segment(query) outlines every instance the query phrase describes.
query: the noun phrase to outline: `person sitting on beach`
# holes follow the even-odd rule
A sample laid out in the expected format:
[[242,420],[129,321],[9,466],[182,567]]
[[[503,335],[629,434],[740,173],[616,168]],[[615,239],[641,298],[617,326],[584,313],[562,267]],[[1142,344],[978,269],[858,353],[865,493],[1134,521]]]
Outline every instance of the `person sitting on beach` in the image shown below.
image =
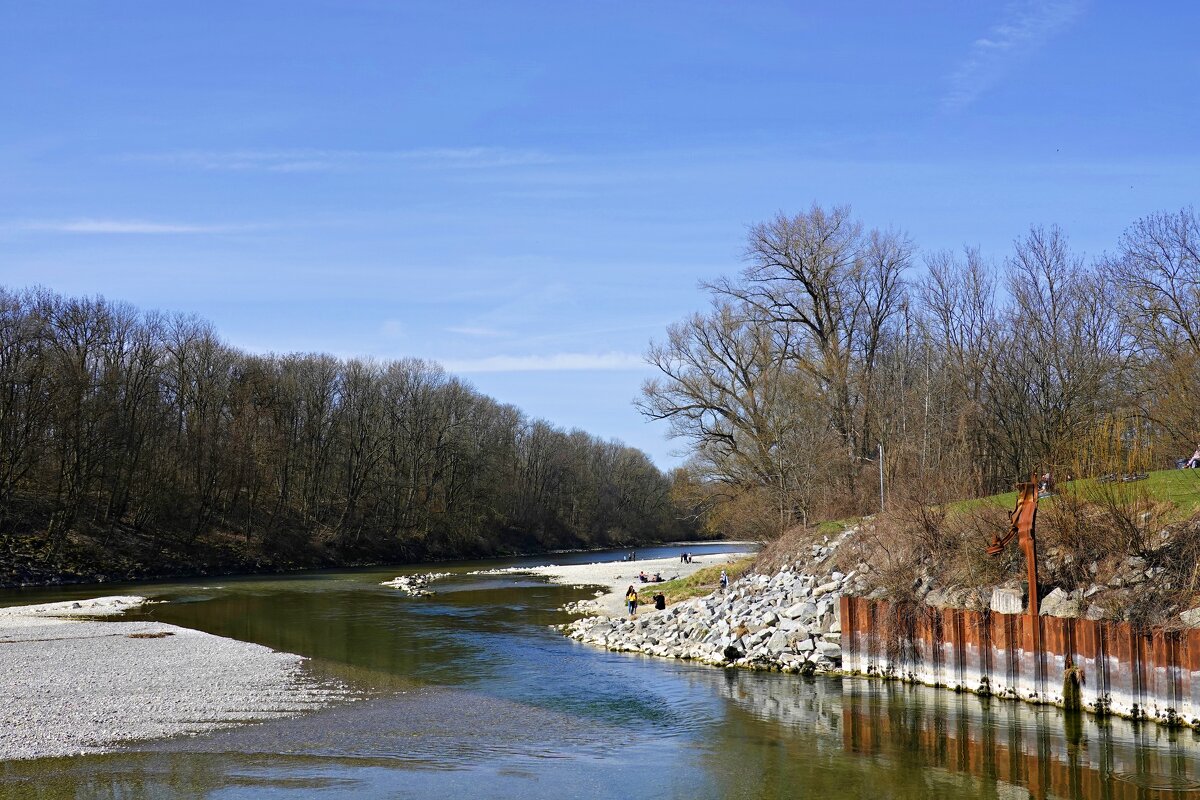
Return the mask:
[[638,595],[633,585],[630,585],[627,590],[625,598],[627,603],[628,612],[630,616],[636,616],[636,612],[638,601]]
[[638,576],[641,582],[645,583],[649,580],[645,572],[641,571]]
[[1200,468],[1200,446],[1198,446],[1191,457],[1185,464],[1184,468],[1193,469]]
[[656,572],[653,577],[653,582],[662,582],[663,580],[661,573],[657,572]]
[[653,595],[654,606],[658,610],[665,610],[666,606],[666,600],[665,596],[662,592],[658,592]]

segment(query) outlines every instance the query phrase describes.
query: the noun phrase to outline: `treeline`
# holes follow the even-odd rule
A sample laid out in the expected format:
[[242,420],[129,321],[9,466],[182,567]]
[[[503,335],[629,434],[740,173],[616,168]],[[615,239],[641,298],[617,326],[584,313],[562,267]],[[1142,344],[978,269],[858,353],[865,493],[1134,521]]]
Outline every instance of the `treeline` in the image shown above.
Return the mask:
[[742,272],[708,284],[713,306],[669,328],[666,340],[652,346],[647,357],[662,374],[645,384],[639,408],[650,418],[670,420],[672,433],[690,444],[690,503],[714,527],[766,534],[815,516],[825,517],[868,512],[879,507],[878,453],[882,443],[887,492],[930,500],[1001,492],[1032,470],[1084,476],[1167,466],[1193,451],[1200,436],[1200,222],[1193,210],[1154,214],[1136,222],[1116,241],[1113,251],[1090,261],[1072,249],[1065,233],[1057,227],[1031,227],[999,264],[973,250],[923,253],[900,231],[865,228],[847,209],[813,207],[805,213],[779,216],[750,229]]
[[323,565],[360,560],[408,560],[633,543],[688,534],[670,504],[670,481],[638,450],[579,431],[566,432],[483,395],[431,362],[413,359],[381,363],[313,354],[254,356],[223,343],[210,324],[193,317],[147,313],[101,299],[70,298],[39,290],[17,293],[0,290],[0,562],[8,580],[75,572],[80,575]]

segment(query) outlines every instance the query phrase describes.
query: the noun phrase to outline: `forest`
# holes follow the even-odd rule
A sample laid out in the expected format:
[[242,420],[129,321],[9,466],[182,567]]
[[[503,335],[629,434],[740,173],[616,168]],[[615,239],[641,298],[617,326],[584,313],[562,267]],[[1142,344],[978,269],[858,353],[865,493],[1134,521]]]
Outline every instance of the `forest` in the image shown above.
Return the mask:
[[644,386],[638,407],[650,419],[665,420],[691,454],[678,483],[678,500],[709,528],[743,536],[767,536],[808,521],[871,513],[890,501],[930,503],[1002,492],[1032,472],[1063,478],[1120,474],[1170,467],[1191,454],[1200,440],[1200,223],[1193,209],[1149,214],[1115,237],[1111,251],[1089,258],[1074,249],[1065,230],[1034,225],[999,260],[985,258],[977,248],[923,252],[900,230],[867,227],[846,208],[813,206],[803,213],[779,215],[749,229],[741,272],[706,283],[712,306],[671,326],[664,340],[653,343],[646,357],[658,371]]
[[211,324],[192,316],[146,312],[101,298],[72,298],[36,289],[0,292],[0,584],[295,568],[374,562],[408,561],[633,544],[688,536],[695,531],[672,506],[671,481],[641,451],[579,431],[564,431],[483,395],[433,362],[416,359],[379,362],[317,354],[255,355],[223,343]]

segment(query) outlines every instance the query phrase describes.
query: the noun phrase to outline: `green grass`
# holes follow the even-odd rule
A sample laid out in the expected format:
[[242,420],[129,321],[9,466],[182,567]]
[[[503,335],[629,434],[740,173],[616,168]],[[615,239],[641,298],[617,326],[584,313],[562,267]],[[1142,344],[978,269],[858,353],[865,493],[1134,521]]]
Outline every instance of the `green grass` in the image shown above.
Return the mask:
[[860,522],[860,518],[847,518],[845,519],[825,521],[818,523],[814,526],[817,533],[824,535],[836,535]]
[[726,564],[704,567],[689,576],[651,585],[656,593],[660,591],[666,596],[668,605],[695,597],[705,596],[716,590],[719,586],[720,573],[724,568],[731,582],[746,573],[755,560],[755,556],[749,556]]
[[[1073,481],[1057,486],[1058,493],[1080,494],[1084,499],[1096,499],[1106,496],[1123,496],[1131,498],[1143,495],[1155,501],[1171,504],[1174,508],[1164,521],[1170,522],[1190,518],[1200,509],[1200,470],[1182,470],[1175,469],[1150,472],[1146,479],[1127,483],[1101,483],[1092,478]],[[952,513],[969,511],[984,505],[992,505],[1011,510],[1015,504],[1017,495],[1015,490],[983,498],[960,501],[949,504],[948,511]],[[1040,504],[1054,504],[1054,496],[1040,500]]]

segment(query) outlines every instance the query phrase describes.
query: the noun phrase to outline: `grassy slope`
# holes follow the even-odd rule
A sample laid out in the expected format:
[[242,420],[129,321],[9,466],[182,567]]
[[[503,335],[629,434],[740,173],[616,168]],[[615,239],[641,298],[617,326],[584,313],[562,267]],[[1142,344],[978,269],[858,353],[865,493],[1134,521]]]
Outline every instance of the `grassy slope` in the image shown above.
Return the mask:
[[[1106,495],[1115,495],[1131,498],[1143,496],[1158,502],[1168,503],[1175,508],[1163,521],[1170,522],[1189,518],[1200,509],[1200,470],[1177,470],[1150,471],[1146,479],[1124,483],[1100,483],[1095,479],[1083,479],[1069,482],[1058,487],[1058,492],[1078,494],[1086,499],[1098,499]],[[1012,491],[984,498],[954,502],[950,506],[950,512],[968,510],[983,504],[995,505],[1010,511],[1016,502],[1016,491]],[[1040,505],[1054,504],[1054,496],[1040,500]]]
[[653,586],[655,592],[661,591],[666,597],[668,605],[694,597],[706,596],[718,588],[721,569],[726,570],[731,581],[743,575],[755,561],[755,556],[749,556],[727,564],[704,567],[689,576],[665,582]]

